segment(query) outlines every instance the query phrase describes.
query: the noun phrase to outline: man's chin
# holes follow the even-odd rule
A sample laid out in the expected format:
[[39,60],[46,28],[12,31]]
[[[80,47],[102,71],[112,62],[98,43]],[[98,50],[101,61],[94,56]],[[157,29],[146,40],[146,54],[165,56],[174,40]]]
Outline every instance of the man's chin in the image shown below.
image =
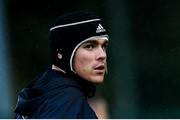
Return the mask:
[[103,83],[104,79],[104,77],[97,77],[99,78],[95,78],[90,81],[93,82],[95,84],[99,84]]

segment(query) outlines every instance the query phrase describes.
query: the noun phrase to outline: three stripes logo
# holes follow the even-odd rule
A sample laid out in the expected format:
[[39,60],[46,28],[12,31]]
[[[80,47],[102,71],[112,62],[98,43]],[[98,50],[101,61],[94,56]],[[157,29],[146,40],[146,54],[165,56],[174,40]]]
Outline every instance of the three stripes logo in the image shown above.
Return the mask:
[[99,24],[96,30],[96,33],[105,32],[106,31],[101,24]]

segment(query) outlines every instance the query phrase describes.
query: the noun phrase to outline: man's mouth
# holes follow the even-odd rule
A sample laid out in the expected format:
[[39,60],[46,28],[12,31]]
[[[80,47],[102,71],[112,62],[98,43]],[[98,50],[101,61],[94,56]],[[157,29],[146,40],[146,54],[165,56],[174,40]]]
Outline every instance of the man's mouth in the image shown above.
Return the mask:
[[100,72],[104,72],[105,68],[105,67],[104,63],[103,65],[97,65],[94,69]]

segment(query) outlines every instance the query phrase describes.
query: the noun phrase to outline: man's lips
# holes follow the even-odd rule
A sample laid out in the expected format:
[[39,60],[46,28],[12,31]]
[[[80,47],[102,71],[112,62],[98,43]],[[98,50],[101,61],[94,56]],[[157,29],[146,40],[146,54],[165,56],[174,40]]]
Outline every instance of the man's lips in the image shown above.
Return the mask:
[[95,70],[104,71],[105,69],[105,65],[103,64],[101,64],[94,67]]

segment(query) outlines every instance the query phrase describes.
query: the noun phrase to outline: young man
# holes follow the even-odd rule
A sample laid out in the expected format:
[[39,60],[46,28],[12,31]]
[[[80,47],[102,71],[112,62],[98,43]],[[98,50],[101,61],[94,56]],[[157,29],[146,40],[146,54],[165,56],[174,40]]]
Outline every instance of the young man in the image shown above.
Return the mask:
[[52,54],[52,67],[39,77],[32,81],[28,86],[23,89],[19,95],[17,105],[15,110],[16,118],[54,118],[52,119],[72,118],[76,119],[77,118],[97,118],[96,114],[91,108],[87,102],[87,97],[92,97],[95,93],[95,85],[103,82],[107,66],[106,65],[106,49],[108,42],[108,37],[107,33],[102,24],[102,20],[98,17],[92,13],[88,12],[84,12],[74,12],[63,15],[58,18],[54,23],[50,29],[50,38],[49,36],[51,50]]

